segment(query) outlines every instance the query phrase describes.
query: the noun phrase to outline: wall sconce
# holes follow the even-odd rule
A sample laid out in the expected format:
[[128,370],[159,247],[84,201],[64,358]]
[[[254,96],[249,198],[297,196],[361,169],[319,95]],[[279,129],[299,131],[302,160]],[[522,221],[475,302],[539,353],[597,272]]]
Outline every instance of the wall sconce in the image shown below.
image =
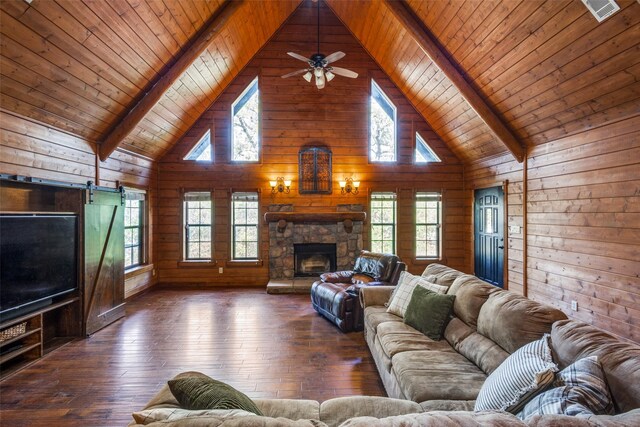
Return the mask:
[[272,193],[286,193],[286,194],[290,193],[291,180],[285,180],[284,177],[277,177],[277,178],[274,182],[274,180],[269,181],[272,191]]
[[360,185],[360,181],[355,181],[351,178],[344,178],[344,180],[339,182],[339,183],[341,190],[341,194],[346,194],[350,193],[356,195],[354,194],[358,194],[358,189]]

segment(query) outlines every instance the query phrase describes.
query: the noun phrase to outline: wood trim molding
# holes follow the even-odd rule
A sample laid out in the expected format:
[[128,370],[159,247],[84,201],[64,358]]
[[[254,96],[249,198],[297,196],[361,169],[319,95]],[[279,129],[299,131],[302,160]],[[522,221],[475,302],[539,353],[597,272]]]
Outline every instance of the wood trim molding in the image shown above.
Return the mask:
[[219,34],[222,28],[242,4],[244,0],[227,0],[217,13],[212,16],[204,28],[185,51],[164,74],[158,75],[153,83],[138,103],[131,108],[123,119],[105,137],[99,147],[100,160],[105,161],[118,146],[143,119],[169,89],[208,47],[215,36]]
[[386,5],[424,52],[445,75],[458,90],[471,107],[487,126],[498,140],[503,143],[520,164],[524,159],[524,147],[487,103],[465,78],[462,71],[449,59],[447,55],[437,42],[435,38],[403,1],[393,0],[385,0]]
[[264,219],[266,223],[277,222],[282,219],[288,222],[341,222],[348,219],[354,221],[366,221],[366,212],[318,212],[314,213],[292,212],[268,212],[264,214]]

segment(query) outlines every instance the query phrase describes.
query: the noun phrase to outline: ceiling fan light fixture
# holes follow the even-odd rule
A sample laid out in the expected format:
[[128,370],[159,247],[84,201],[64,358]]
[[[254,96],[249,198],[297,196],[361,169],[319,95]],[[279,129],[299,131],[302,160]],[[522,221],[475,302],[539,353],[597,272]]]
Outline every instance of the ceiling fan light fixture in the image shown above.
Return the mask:
[[311,81],[313,74],[309,71],[307,71],[303,76],[303,77],[307,82],[311,82]]
[[335,76],[335,74],[330,71],[326,71],[325,76],[327,81],[330,82]]
[[325,84],[325,78],[324,74],[321,69],[320,72],[320,73],[315,72],[316,78],[316,85],[318,89],[320,89],[324,88]]

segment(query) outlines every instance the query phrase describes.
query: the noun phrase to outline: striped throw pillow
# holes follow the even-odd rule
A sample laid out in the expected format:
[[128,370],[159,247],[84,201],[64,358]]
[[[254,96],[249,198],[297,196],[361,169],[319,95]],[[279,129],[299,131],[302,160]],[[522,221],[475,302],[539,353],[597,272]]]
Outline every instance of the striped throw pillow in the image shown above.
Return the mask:
[[558,373],[553,384],[553,388],[538,395],[528,402],[521,412],[517,413],[518,418],[526,421],[534,415],[555,414],[561,414],[573,416],[610,415],[614,413],[612,399],[608,388],[603,370],[596,356],[590,356],[579,360]]
[[514,352],[487,378],[480,391],[473,410],[478,411],[497,410],[518,413],[526,403],[530,399],[553,382],[555,372],[557,372],[557,365],[553,362],[549,345],[549,334],[545,334],[541,339],[527,344]]
[[446,293],[448,287],[434,284],[427,281],[423,278],[404,271],[400,275],[398,283],[391,296],[387,308],[387,312],[394,314],[403,318],[415,287],[419,285],[431,291],[442,294]]

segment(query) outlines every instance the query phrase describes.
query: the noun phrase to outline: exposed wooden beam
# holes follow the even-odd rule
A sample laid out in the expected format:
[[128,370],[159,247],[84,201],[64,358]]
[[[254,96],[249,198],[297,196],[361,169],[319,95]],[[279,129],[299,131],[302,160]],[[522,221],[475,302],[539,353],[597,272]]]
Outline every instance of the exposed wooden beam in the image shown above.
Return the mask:
[[495,137],[505,145],[518,162],[522,163],[524,159],[524,151],[523,146],[493,110],[464,77],[462,72],[448,57],[436,41],[436,39],[403,1],[393,0],[385,0],[387,7],[401,23],[422,49],[460,92],[471,107],[491,130]]
[[111,130],[103,140],[99,147],[99,156],[102,161],[106,160],[119,145],[143,119],[169,89],[207,48],[229,19],[245,0],[227,0],[209,20],[184,53],[163,74],[156,76],[156,80],[136,105],[132,107],[122,121]]

